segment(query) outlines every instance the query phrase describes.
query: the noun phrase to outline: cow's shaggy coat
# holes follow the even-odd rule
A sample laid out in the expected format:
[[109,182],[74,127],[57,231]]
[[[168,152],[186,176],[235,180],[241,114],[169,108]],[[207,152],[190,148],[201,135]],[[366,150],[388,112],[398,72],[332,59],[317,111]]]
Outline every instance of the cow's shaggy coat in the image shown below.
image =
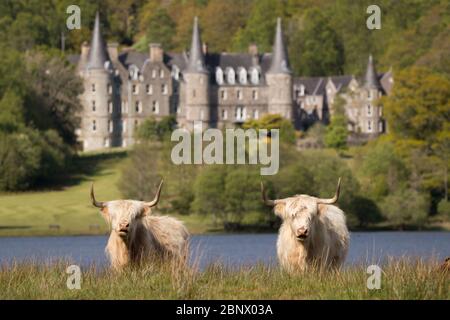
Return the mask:
[[111,227],[111,233],[105,250],[114,269],[119,270],[129,264],[136,265],[142,262],[151,261],[155,261],[159,262],[169,260],[177,259],[178,262],[184,262],[187,256],[189,234],[183,223],[173,218],[166,216],[157,216],[151,215],[151,208],[158,203],[162,184],[162,181],[154,200],[152,202],[148,202],[129,200],[120,200],[104,202],[96,202],[92,186],[91,193],[92,202],[95,206],[101,208],[102,214]]
[[331,204],[337,201],[339,193],[340,181],[339,182],[335,198],[329,199],[322,199],[305,195],[298,195],[293,197],[277,200],[267,200],[265,194],[264,189],[262,186],[263,199],[267,205],[274,207],[274,213],[282,219],[282,224],[280,228],[277,244],[277,251],[279,262],[282,268],[291,273],[299,271],[303,271],[312,266],[319,268],[336,268],[342,265],[348,252],[349,240],[349,233],[346,224],[346,220],[343,211]]

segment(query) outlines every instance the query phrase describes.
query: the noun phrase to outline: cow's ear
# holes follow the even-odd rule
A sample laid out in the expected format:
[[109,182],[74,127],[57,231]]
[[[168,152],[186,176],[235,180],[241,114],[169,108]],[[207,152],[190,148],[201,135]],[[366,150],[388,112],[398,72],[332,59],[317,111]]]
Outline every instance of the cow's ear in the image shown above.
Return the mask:
[[285,213],[286,205],[284,201],[283,202],[279,201],[281,202],[277,202],[274,207],[274,213],[279,217],[282,219],[286,218],[285,217]]
[[146,216],[151,215],[151,213],[152,209],[150,207],[146,206],[145,206],[142,211],[141,215],[142,217]]
[[102,210],[100,210],[102,215],[105,220],[106,218],[106,221],[110,221],[110,217],[109,213],[108,208],[107,206],[104,207],[100,209]]

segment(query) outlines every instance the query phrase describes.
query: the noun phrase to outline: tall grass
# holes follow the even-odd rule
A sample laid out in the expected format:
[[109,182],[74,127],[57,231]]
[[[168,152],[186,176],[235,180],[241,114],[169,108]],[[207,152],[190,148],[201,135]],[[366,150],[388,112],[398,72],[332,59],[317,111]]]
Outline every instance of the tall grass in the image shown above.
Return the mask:
[[19,263],[0,267],[0,299],[450,299],[450,275],[439,270],[439,263],[416,260],[399,259],[390,261],[382,266],[381,288],[377,290],[369,290],[366,285],[368,276],[365,266],[346,267],[339,271],[327,271],[311,270],[303,274],[295,275],[288,275],[275,266],[258,265],[238,268],[229,268],[218,263],[210,265],[200,272],[196,267],[182,267],[175,265],[145,265],[138,268],[129,268],[119,273],[93,266],[82,269],[82,281],[80,290],[69,290],[66,285],[67,278],[66,269],[69,263],[62,261],[49,264],[39,264],[35,262]]

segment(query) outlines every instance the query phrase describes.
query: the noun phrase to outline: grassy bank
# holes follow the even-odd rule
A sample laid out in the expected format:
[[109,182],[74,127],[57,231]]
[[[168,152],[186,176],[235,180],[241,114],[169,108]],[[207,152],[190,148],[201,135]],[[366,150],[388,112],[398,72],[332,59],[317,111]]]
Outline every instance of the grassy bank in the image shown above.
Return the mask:
[[[126,165],[127,155],[126,150],[119,149],[108,152],[82,154],[72,165],[71,174],[58,183],[60,185],[48,190],[31,192],[0,194],[0,236],[29,236],[52,235],[89,235],[104,234],[108,233],[108,228],[96,208],[92,207],[89,196],[91,182],[95,183],[96,193],[99,198],[108,200],[122,198],[117,186],[122,166]],[[203,233],[213,228],[208,219],[194,215],[180,217],[186,224],[192,233]]]
[[59,263],[49,266],[40,266],[36,264],[17,265],[0,268],[0,299],[450,299],[450,275],[438,271],[438,264],[400,260],[390,262],[382,267],[381,288],[377,290],[368,290],[366,283],[369,276],[366,272],[366,267],[349,267],[339,272],[327,272],[311,271],[302,275],[290,276],[284,273],[277,268],[260,265],[232,271],[220,265],[212,265],[204,271],[200,271],[172,268],[168,266],[162,267],[147,266],[137,270],[128,270],[118,275],[106,270],[82,269],[82,281],[80,290],[69,290],[66,286],[67,276],[65,272],[67,264]]

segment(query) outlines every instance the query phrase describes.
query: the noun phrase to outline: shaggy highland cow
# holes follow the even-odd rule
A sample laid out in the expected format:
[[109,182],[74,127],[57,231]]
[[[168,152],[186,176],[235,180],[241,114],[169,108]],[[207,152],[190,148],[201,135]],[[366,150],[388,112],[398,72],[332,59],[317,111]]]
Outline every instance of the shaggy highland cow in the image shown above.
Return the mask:
[[309,266],[315,266],[319,268],[338,268],[344,261],[348,250],[349,242],[349,234],[346,224],[346,220],[343,211],[333,205],[338,200],[340,187],[340,179],[339,179],[336,193],[334,197],[330,199],[322,199],[306,195],[298,195],[284,199],[274,200],[267,199],[263,184],[261,182],[262,196],[265,204],[274,208],[274,213],[282,219],[282,224],[280,228],[277,244],[277,252],[279,261],[282,268],[291,273],[298,271],[303,271]]
[[97,201],[95,198],[93,184],[91,187],[91,199],[94,206],[100,208],[103,216],[110,225],[111,229],[111,233],[105,250],[111,262],[111,266],[118,271],[128,264],[138,264],[146,260],[153,259],[157,259],[162,262],[168,259],[179,259],[182,263],[185,259],[187,254],[188,232],[184,225],[179,221],[173,218],[165,216],[157,216],[151,215],[152,207],[156,206],[159,200],[163,181],[161,181],[153,201],[149,202],[130,200],[120,200],[104,202]]

